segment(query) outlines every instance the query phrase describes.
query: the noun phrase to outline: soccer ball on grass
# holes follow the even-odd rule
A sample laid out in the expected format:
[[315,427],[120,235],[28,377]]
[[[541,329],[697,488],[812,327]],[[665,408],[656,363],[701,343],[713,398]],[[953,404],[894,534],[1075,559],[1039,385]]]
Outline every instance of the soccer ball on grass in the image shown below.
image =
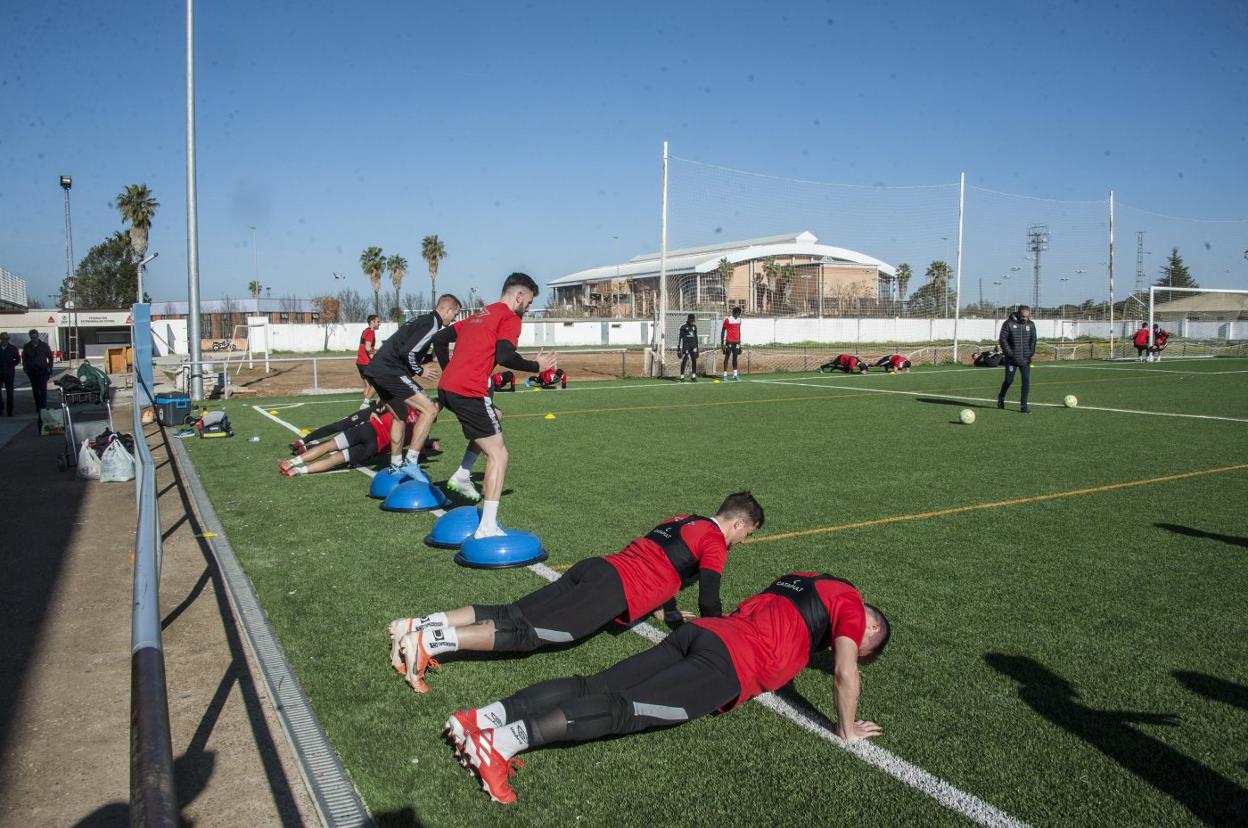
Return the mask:
[[972,409],[966,408],[960,411],[959,416],[959,420],[964,424],[969,425],[974,423],[976,419],[975,413]]

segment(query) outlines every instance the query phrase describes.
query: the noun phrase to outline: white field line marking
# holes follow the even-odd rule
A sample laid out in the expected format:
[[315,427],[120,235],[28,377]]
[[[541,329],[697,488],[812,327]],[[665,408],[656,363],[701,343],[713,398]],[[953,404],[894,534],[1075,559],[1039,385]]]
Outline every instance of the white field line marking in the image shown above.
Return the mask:
[[[755,383],[845,390],[948,399],[977,402],[996,402],[996,398],[985,398],[931,391],[922,392],[867,388],[861,386],[821,385],[783,380],[750,380]],[[1248,423],[1248,418],[1241,418],[1207,415],[1125,409],[1085,405],[1080,404],[1075,410],[1083,410],[1142,415]],[[1029,402],[1029,406],[1064,408],[1064,404],[1058,403]]]
[[1248,373],[1248,369],[1219,371],[1183,370],[1137,367],[1130,367],[1072,365],[1066,367],[1071,369],[1086,370],[1164,373],[1179,374],[1191,376],[1211,376]]
[[[890,775],[899,781],[936,800],[939,804],[964,816],[980,825],[1005,828],[1027,828],[1027,824],[974,796],[959,789],[884,749],[866,742],[847,743],[799,709],[771,693],[765,693],[754,699],[766,708]],[[657,645],[666,635],[647,622],[632,626],[631,630]],[[526,568],[550,583],[562,576],[542,562]],[[256,411],[298,435],[300,429],[257,406],[251,406]],[[429,511],[436,518],[446,513],[440,509]],[[372,469],[356,468],[372,478]]]

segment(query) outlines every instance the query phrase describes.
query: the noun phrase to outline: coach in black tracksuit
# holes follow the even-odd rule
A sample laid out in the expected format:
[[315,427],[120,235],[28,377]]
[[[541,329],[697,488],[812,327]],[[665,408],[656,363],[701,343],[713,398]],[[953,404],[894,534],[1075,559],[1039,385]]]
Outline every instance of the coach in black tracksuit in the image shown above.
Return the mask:
[[997,408],[1005,409],[1005,396],[1014,379],[1015,371],[1020,372],[1022,379],[1020,412],[1029,414],[1028,399],[1030,362],[1035,352],[1037,339],[1036,327],[1030,319],[1030,308],[1026,305],[1020,305],[1016,311],[1008,317],[1001,329],[998,344],[1005,358],[1005,376],[997,400]]
[[699,351],[699,336],[696,324],[696,319],[693,314],[689,314],[685,324],[680,327],[678,334],[677,356],[681,359],[680,366],[681,382],[685,382],[685,372],[686,360],[689,363],[692,375],[692,381],[697,382],[698,367],[697,363]]

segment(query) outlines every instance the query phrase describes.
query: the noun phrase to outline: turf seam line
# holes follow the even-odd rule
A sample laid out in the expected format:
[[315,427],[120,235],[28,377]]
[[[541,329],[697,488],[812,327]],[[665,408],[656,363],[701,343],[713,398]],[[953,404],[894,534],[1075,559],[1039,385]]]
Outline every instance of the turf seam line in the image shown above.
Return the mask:
[[[866,742],[847,743],[803,711],[768,692],[753,700],[811,733],[848,752],[905,784],[937,801],[941,805],[962,815],[978,824],[992,828],[1027,828],[1027,824],[971,794],[967,793],[880,747]],[[650,624],[642,623],[631,627],[632,631],[655,644],[660,643],[666,636]],[[562,576],[543,562],[525,568],[548,582],[555,582]],[[253,409],[298,435],[300,429],[253,404]],[[442,509],[430,511],[435,517],[445,513]],[[371,470],[356,468],[371,477]]]
[[803,537],[813,535],[944,516],[988,509],[1027,504],[1173,481],[1248,469],[1248,464],[1237,464],[1152,478],[1121,482],[1054,493],[983,503],[952,507],[921,513],[894,516],[831,526],[789,532],[746,539],[742,544],[750,544]]
[[297,767],[323,825],[331,828],[375,825],[360,796],[348,775],[290,664],[260,603],[257,593],[237,558],[193,464],[180,441],[172,440],[172,451],[205,531],[204,535],[222,575],[231,608],[265,684],[267,695],[295,757]]

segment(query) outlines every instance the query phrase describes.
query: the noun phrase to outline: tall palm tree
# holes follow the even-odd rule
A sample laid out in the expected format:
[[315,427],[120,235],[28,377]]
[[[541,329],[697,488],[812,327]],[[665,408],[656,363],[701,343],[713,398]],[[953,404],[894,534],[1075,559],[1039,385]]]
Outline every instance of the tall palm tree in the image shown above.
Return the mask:
[[258,298],[262,289],[261,283],[257,280],[253,280],[249,282],[248,289],[253,300]]
[[896,269],[896,279],[899,293],[898,297],[900,301],[904,301],[912,275],[912,271],[911,266],[907,263],[902,263]]
[[401,309],[400,290],[402,281],[408,268],[408,263],[406,259],[400,255],[394,254],[389,257],[386,262],[386,267],[390,271],[392,283],[395,290],[395,305],[396,315],[400,317],[393,320],[397,322],[402,321],[401,316]]
[[386,262],[381,248],[374,246],[370,246],[363,251],[360,257],[360,264],[363,271],[368,277],[374,294],[374,312],[380,316],[380,294],[381,276],[386,267]]
[[426,261],[432,284],[432,291],[433,301],[436,305],[438,295],[436,285],[437,274],[440,260],[446,258],[447,254],[444,244],[436,234],[424,237],[422,244],[422,258]]
[[[115,198],[115,205],[121,214],[123,221],[130,223],[130,243],[136,257],[136,285],[142,285],[142,261],[148,248],[151,222],[159,205],[146,184],[133,184],[128,186]],[[137,301],[142,302],[144,297],[139,296]]]
[[935,260],[927,268],[925,275],[933,284],[938,292],[936,309],[940,309],[940,304],[943,300],[945,316],[948,314],[948,299],[947,288],[950,272],[950,267],[944,260]]
[[730,304],[729,293],[730,287],[735,271],[733,264],[726,258],[721,258],[717,265],[716,271],[719,278],[724,298],[726,309]]

